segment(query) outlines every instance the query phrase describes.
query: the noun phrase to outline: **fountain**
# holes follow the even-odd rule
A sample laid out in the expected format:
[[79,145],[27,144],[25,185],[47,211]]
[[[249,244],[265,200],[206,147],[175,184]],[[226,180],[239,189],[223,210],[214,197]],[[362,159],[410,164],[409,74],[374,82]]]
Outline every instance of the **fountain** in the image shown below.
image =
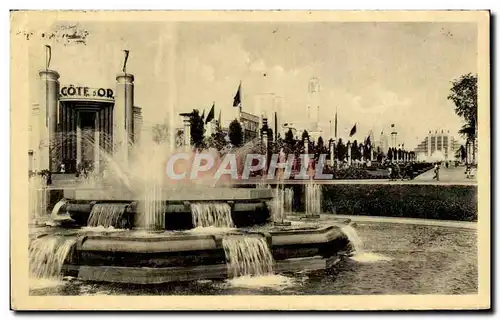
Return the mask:
[[222,240],[222,246],[223,246],[227,262],[228,270],[228,276],[233,277],[251,275],[259,276],[273,273],[274,260],[265,238],[261,236],[249,236],[237,235],[227,237]]
[[315,184],[311,181],[305,184],[305,211],[306,217],[311,218],[319,218],[321,211],[321,191],[322,193],[321,185]]
[[294,192],[292,188],[286,188],[284,191],[284,211],[289,213],[293,213],[293,204]]
[[34,174],[33,176],[29,177],[29,201],[30,221],[35,222],[47,213],[43,211],[47,209],[47,193],[46,184],[43,177],[38,174]]
[[93,204],[87,224],[90,227],[96,227],[101,226],[105,228],[113,227],[122,228],[127,227],[126,222],[123,218],[126,208],[129,204],[115,203],[96,203],[94,206]]
[[61,236],[44,236],[46,237],[41,237],[31,242],[29,255],[30,259],[30,272],[32,276],[39,278],[56,278],[60,277],[63,264],[67,258],[70,251],[74,249],[76,238]]
[[226,203],[193,203],[191,204],[193,223],[193,227],[211,227],[226,228],[230,228],[235,227],[231,215],[231,207]]
[[[304,222],[293,224],[286,220],[286,210],[291,209],[293,193],[278,186],[273,194],[273,189],[218,187],[209,179],[202,183],[170,181],[162,176],[164,162],[173,148],[164,145],[134,144],[127,166],[122,164],[101,148],[99,152],[104,153],[106,176],[91,180],[93,186],[75,187],[64,191],[65,196],[55,205],[51,217],[59,225],[31,236],[30,261],[31,274],[36,277],[51,277],[68,274],[84,281],[98,281],[145,284],[211,279],[253,275],[264,275],[277,272],[323,269],[331,267],[338,259],[339,254],[347,250],[348,238],[341,228],[345,221],[336,223]],[[308,193],[309,213],[319,213],[320,189],[315,185]]]

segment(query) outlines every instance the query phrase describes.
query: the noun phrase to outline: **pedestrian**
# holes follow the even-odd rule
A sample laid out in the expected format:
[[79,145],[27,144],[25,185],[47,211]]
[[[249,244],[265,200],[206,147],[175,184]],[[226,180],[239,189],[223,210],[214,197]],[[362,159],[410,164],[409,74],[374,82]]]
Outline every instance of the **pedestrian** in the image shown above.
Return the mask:
[[395,179],[401,179],[402,182],[404,180],[401,174],[401,170],[399,164],[395,164]]
[[389,180],[391,181],[393,177],[392,176],[392,170],[391,166],[388,166],[388,170]]
[[434,174],[433,179],[437,179],[435,180],[439,181],[439,166],[437,162],[436,163],[434,168],[434,172],[435,176]]

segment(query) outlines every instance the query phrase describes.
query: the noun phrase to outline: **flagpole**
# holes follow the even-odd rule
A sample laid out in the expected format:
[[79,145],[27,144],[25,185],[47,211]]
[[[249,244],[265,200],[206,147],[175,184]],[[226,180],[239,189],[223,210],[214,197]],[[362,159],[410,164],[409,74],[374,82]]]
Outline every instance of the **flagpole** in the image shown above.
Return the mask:
[[338,106],[336,106],[335,122],[335,140],[337,140],[338,122]]

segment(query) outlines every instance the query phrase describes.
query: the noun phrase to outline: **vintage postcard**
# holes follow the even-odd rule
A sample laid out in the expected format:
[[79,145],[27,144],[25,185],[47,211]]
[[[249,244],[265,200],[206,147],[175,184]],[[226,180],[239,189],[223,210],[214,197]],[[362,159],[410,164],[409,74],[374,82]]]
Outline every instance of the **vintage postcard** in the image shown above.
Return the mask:
[[489,11],[312,11],[177,12],[173,11],[12,11],[11,16],[11,305],[14,310],[469,310],[490,309],[490,118]]

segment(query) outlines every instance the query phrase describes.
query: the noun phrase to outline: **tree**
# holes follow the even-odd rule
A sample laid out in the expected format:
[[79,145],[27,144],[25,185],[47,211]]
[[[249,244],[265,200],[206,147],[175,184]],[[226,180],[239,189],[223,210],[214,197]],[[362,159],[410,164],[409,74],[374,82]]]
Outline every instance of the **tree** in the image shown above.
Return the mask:
[[289,153],[293,150],[295,143],[293,132],[290,128],[286,133],[284,142],[286,150],[286,151],[284,152]]
[[220,127],[217,127],[216,130],[211,136],[206,139],[206,144],[208,147],[215,148],[220,151],[221,150],[226,146],[226,141],[224,132],[222,131]]
[[[477,149],[476,148],[475,142],[477,134],[477,75],[473,75],[471,72],[453,81],[450,93],[447,98],[453,102],[455,106],[455,113],[465,121],[458,133],[464,137],[473,144],[473,150]],[[473,152],[473,160],[475,160],[475,152]]]
[[351,158],[352,160],[356,160],[359,159],[359,148],[357,140],[353,140],[355,141],[351,144]]
[[309,135],[307,131],[308,130],[304,130],[302,134],[302,141],[303,143],[306,138],[309,139]]
[[293,146],[295,142],[293,134],[293,131],[290,129],[286,132],[285,137],[285,143],[290,146]]
[[337,143],[337,147],[335,151],[336,155],[336,158],[342,161],[345,159],[346,153],[346,148],[341,138],[340,137]]
[[466,154],[466,147],[465,149],[464,145],[461,145],[459,149],[456,152],[455,157],[463,161],[465,160],[467,155]]
[[322,137],[320,136],[317,141],[316,150],[317,153],[320,154],[324,153],[324,142]]
[[169,130],[167,124],[157,124],[152,127],[152,138],[155,143],[160,144],[166,141],[168,141],[169,137]]
[[229,139],[232,145],[238,147],[242,144],[243,136],[241,124],[239,123],[237,119],[235,119],[230,123],[229,130]]
[[204,122],[201,117],[199,113],[199,110],[195,109],[194,109],[190,117],[190,126],[191,142],[194,147],[199,148],[203,147],[205,129],[204,128]]
[[274,140],[274,136],[273,131],[270,127],[267,131],[267,135],[268,139],[269,142],[273,142]]

